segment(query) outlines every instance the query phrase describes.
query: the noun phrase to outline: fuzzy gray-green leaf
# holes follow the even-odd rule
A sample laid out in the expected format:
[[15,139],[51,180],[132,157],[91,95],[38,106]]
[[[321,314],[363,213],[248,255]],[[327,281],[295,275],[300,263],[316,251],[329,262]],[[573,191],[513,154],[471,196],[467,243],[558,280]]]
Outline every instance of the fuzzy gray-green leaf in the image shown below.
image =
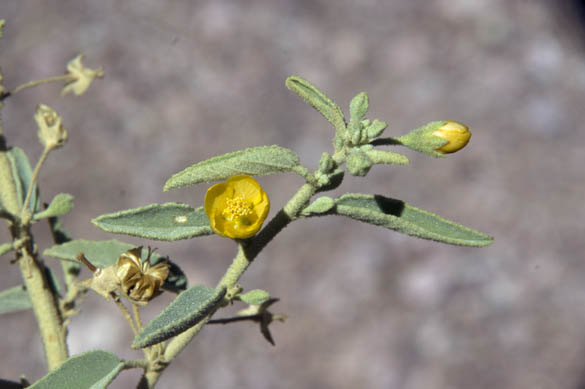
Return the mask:
[[[84,253],[85,257],[96,267],[103,268],[115,264],[121,254],[137,246],[116,240],[100,241],[74,240],[44,250],[43,256],[58,258],[59,259],[79,263],[76,258],[79,253]],[[180,268],[170,260],[170,272],[162,288],[174,292],[179,292],[186,289],[187,285],[187,278]],[[152,251],[150,261],[152,266],[167,258]],[[146,250],[143,249],[142,258],[146,259]]]
[[0,292],[0,314],[5,313],[18,311],[30,309],[32,306],[29,295],[24,285],[17,286],[7,289]]
[[377,195],[355,194],[347,194],[340,197],[336,200],[335,213],[358,220],[387,228],[416,237],[457,245],[481,247],[491,244],[493,240],[491,236],[444,219],[434,214],[411,206],[401,201]]
[[45,218],[60,216],[64,215],[68,213],[72,210],[73,206],[73,196],[69,194],[64,193],[60,193],[55,196],[49,205],[48,208],[43,211],[39,212],[34,215],[34,219],[37,220]]
[[314,216],[325,213],[335,206],[335,201],[333,198],[326,196],[322,196],[317,198],[309,205],[303,209],[301,215],[305,217],[310,216]]
[[119,234],[123,234],[157,240],[172,241],[213,234],[212,230],[209,225],[209,220],[202,207],[195,209],[186,204],[176,203],[167,203],[163,204],[153,204],[139,208],[126,210],[100,216],[92,220],[93,224],[106,231]]
[[250,148],[214,157],[191,166],[173,175],[165,184],[163,190],[166,191],[173,189],[205,182],[209,182],[223,180],[239,174],[247,174],[253,176],[272,174],[293,171],[300,163],[298,155],[291,150],[275,145],[270,146],[263,146]]
[[143,328],[141,332],[136,336],[132,344],[132,348],[138,349],[156,344],[175,336],[185,331],[195,325],[216,308],[225,295],[227,289],[223,286],[219,289],[211,289],[201,285],[197,285],[183,292],[157,316]]
[[335,127],[338,132],[345,132],[345,121],[343,113],[338,105],[333,102],[334,101],[322,92],[314,85],[300,77],[296,76],[291,76],[286,79],[285,85],[288,89],[294,92],[308,104],[318,111]]
[[260,305],[270,300],[270,294],[266,291],[260,289],[256,289],[248,292],[244,294],[238,296],[239,300],[251,305]]
[[[27,156],[23,150],[17,147],[12,147],[6,154],[11,164],[13,177],[18,177],[17,189],[17,193],[19,197],[19,204],[22,206],[28,192],[32,178],[33,173]],[[40,207],[39,191],[37,185],[35,184],[29,204],[29,208],[34,214]]]
[[78,389],[82,388],[93,389],[105,389],[116,377],[122,370],[124,366],[123,362],[114,354],[100,350],[95,350],[76,356],[70,358],[65,361],[56,369],[51,372],[29,387],[31,389]]
[[357,123],[365,116],[368,110],[369,105],[368,104],[368,96],[365,92],[361,92],[352,99],[350,103],[350,120]]

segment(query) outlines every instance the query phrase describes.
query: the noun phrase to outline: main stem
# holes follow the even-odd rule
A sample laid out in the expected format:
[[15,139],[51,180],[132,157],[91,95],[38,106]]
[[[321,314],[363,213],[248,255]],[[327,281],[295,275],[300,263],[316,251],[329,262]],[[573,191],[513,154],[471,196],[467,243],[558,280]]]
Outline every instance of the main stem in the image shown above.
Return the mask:
[[[239,242],[237,254],[232,263],[216,287],[225,286],[228,291],[235,287],[241,277],[258,254],[275,236],[293,220],[297,217],[310,200],[313,195],[316,191],[316,187],[306,182],[291,199],[266,226],[260,233],[244,242]],[[174,338],[168,345],[164,354],[164,359],[165,365],[169,364],[190,342],[201,330],[216,311],[215,309],[197,324]],[[148,383],[146,387],[153,388],[160,377],[164,367],[159,370],[146,372],[144,378]]]
[[[23,241],[24,243],[17,252],[21,272],[39,328],[49,371],[53,370],[68,357],[68,353],[66,341],[66,329],[63,324],[63,319],[60,313],[57,298],[48,281],[43,263],[38,259],[29,224],[23,224],[20,216],[22,210],[18,197],[16,187],[18,178],[12,176],[10,163],[5,150],[0,149],[0,177],[2,206],[13,215],[18,215],[12,222],[10,229],[13,241]],[[32,187],[35,182],[31,182]]]

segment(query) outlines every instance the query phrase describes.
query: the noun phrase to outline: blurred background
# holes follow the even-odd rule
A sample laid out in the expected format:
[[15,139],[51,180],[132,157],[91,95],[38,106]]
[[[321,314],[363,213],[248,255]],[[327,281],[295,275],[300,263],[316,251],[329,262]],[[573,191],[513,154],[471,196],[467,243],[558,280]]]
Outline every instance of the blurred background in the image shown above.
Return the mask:
[[[5,134],[10,145],[22,147],[36,164],[40,152],[33,115],[37,103],[49,104],[61,114],[70,137],[67,146],[49,157],[39,180],[44,202],[63,191],[75,195],[75,210],[62,220],[75,239],[118,239],[155,247],[185,269],[191,284],[215,285],[235,255],[235,244],[216,235],[170,244],[108,234],[91,225],[90,219],[109,212],[173,200],[201,206],[207,185],[162,192],[165,179],[187,166],[215,155],[257,145],[278,144],[298,152],[304,165],[315,169],[321,152],[331,150],[332,127],[283,85],[287,75],[298,74],[320,87],[346,111],[352,96],[365,90],[370,96],[370,117],[389,122],[385,135],[397,136],[432,120],[452,119],[468,124],[474,135],[466,149],[439,160],[404,150],[412,163],[400,167],[376,166],[366,178],[348,176],[336,193],[361,192],[391,196],[496,237],[493,246],[481,249],[457,247],[416,239],[337,216],[295,222],[264,250],[240,281],[246,290],[261,288],[282,299],[271,311],[289,315],[288,321],[271,325],[276,347],[267,344],[254,323],[208,326],[161,377],[160,388],[540,388],[585,389],[585,220],[584,193],[585,129],[582,115],[585,85],[584,5],[582,1],[510,0],[312,1],[64,0],[0,1],[0,15],[7,23],[0,45],[0,64],[7,90],[34,79],[63,74],[67,62],[81,52],[88,67],[104,66],[105,78],[94,83],[83,97],[59,97],[62,83],[29,89],[6,100],[2,115]],[[103,348],[131,360],[143,355],[128,348],[133,335],[114,305],[91,293],[72,323],[69,337],[72,354]],[[27,311],[0,316],[0,377],[15,380],[23,373],[33,382],[46,373],[34,315]],[[273,216],[303,182],[299,176],[288,174],[258,179],[270,196]],[[21,284],[19,269],[3,256],[0,289]],[[134,388],[140,372],[126,370],[111,387]],[[147,321],[174,297],[167,293],[145,310]],[[35,225],[40,250],[51,245],[46,224]],[[219,312],[216,317],[232,316],[237,307]],[[1,242],[9,239],[6,230],[0,231]],[[45,259],[55,269],[55,259]]]

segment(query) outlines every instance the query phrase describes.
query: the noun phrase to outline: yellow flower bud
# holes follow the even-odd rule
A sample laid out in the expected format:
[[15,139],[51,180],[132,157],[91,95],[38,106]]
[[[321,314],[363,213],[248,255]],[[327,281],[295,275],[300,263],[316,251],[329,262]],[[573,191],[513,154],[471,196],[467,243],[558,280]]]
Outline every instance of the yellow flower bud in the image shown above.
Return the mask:
[[214,185],[208,189],[204,202],[205,211],[210,221],[210,227],[219,235],[231,238],[238,238],[242,239],[251,237],[258,232],[268,214],[270,205],[269,198],[257,181],[247,175],[238,175],[230,178],[225,182]]
[[54,148],[60,147],[67,141],[67,131],[62,125],[62,117],[54,110],[50,107],[40,103],[37,108],[34,118],[38,126],[38,138],[45,148],[53,149]]
[[449,142],[435,151],[442,153],[454,153],[466,146],[472,135],[467,126],[455,121],[447,120],[440,128],[432,133],[432,135],[445,139]]
[[61,97],[71,92],[78,96],[82,95],[89,87],[94,78],[102,78],[104,74],[102,68],[94,69],[87,68],[83,66],[82,61],[83,55],[79,55],[75,58],[67,63],[67,75],[71,77],[71,80],[66,83],[66,85],[61,92]]

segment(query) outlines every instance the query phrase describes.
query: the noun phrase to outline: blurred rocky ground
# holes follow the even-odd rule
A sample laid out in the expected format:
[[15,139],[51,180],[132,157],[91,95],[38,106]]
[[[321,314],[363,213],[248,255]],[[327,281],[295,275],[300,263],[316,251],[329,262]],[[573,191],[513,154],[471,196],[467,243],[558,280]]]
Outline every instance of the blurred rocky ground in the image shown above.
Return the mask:
[[[392,196],[495,236],[495,244],[483,249],[463,248],[422,241],[342,218],[329,218],[292,223],[260,256],[241,281],[245,289],[263,288],[282,299],[273,310],[289,314],[287,322],[272,325],[276,348],[267,344],[253,324],[208,327],[164,374],[160,388],[477,388],[585,388],[585,171],[585,130],[583,116],[585,77],[583,1],[510,0],[312,1],[65,0],[0,0],[0,17],[8,21],[0,46],[0,64],[7,89],[30,80],[63,73],[66,62],[82,51],[89,67],[104,66],[106,76],[80,98],[58,96],[61,85],[47,85],[12,96],[1,113],[8,142],[24,148],[35,162],[40,152],[32,114],[40,101],[60,111],[69,134],[68,146],[50,156],[40,180],[44,201],[63,191],[75,195],[76,207],[63,223],[76,238],[111,239],[88,221],[101,214],[158,202],[179,201],[201,205],[206,185],[163,193],[162,185],[171,174],[207,157],[251,146],[275,143],[296,151],[304,164],[315,168],[321,152],[329,149],[333,133],[327,122],[283,86],[286,76],[296,74],[311,80],[346,109],[352,96],[366,90],[370,98],[370,117],[388,121],[387,135],[399,135],[432,120],[452,119],[468,124],[474,133],[468,148],[441,161],[406,151],[412,164],[401,167],[375,167],[366,178],[348,177],[336,192],[367,192]],[[126,358],[139,358],[142,354],[128,349],[132,334],[112,304],[90,294],[81,314],[73,319],[70,336],[72,354],[98,348],[113,351]],[[42,352],[32,312],[0,315],[0,377],[14,379],[24,373],[33,381],[44,375]],[[236,248],[228,239],[209,237],[169,244],[120,237],[126,241],[155,246],[182,266],[193,284],[214,285],[229,264]],[[276,212],[302,182],[293,174],[260,178]],[[20,284],[19,274],[4,256],[0,276],[1,289]],[[124,372],[112,388],[126,388],[134,386],[139,372]],[[49,245],[46,225],[35,226],[41,250]],[[173,296],[165,296],[146,313],[152,318]]]

